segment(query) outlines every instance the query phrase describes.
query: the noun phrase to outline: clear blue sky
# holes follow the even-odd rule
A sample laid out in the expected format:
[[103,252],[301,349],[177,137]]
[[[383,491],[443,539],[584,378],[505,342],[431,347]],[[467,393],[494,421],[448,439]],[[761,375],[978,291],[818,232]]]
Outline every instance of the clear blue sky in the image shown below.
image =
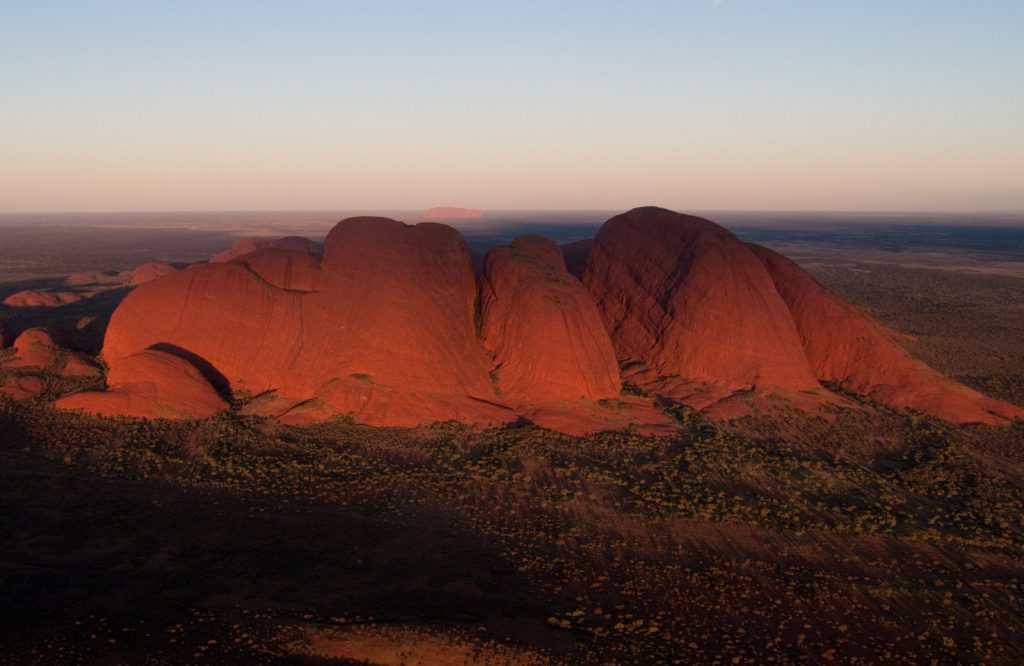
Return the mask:
[[650,203],[686,209],[1024,210],[1024,3],[1019,0],[729,0],[529,2],[247,1],[21,1],[0,3],[0,211],[417,208],[446,203],[484,208],[624,208]]

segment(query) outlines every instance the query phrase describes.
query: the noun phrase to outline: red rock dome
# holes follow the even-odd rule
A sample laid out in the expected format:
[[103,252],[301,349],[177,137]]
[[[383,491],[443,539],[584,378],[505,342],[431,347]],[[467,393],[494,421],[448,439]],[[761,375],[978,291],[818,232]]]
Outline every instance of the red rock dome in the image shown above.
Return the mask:
[[107,378],[109,390],[80,392],[60,398],[55,404],[59,409],[78,410],[109,416],[128,416],[144,418],[197,419],[208,417],[226,409],[228,405],[194,366],[179,357],[158,350],[146,350],[127,357],[111,368]]
[[12,346],[15,352],[15,358],[6,362],[4,367],[13,368],[19,367],[44,369],[54,365],[59,358],[60,350],[51,333],[43,328],[35,327],[24,330],[16,339]]
[[465,242],[453,228],[428,223],[412,226],[381,218],[353,218],[339,223],[327,238],[322,269],[292,252],[265,250],[232,262],[196,266],[147,283],[128,295],[115,312],[108,328],[102,354],[112,369],[136,352],[160,345],[194,356],[223,376],[233,390],[259,394],[272,391],[291,405],[315,400],[324,405],[321,415],[353,413],[362,422],[385,425],[410,425],[448,419],[497,424],[516,418],[500,404],[489,378],[489,360],[476,338],[473,320],[476,287]]
[[494,377],[501,399],[538,425],[573,434],[622,429],[634,422],[643,432],[671,433],[671,420],[654,409],[648,400],[620,401],[621,385],[614,350],[591,295],[576,278],[567,272],[560,248],[553,241],[537,236],[518,237],[511,246],[493,248],[488,252],[480,284],[481,335],[494,360]]
[[620,359],[629,370],[628,380],[701,409],[737,391],[755,391],[760,393],[795,392],[820,388],[808,363],[790,313],[763,264],[745,244],[717,224],[704,219],[653,207],[636,209],[611,219],[600,230],[589,252],[583,282],[593,294]]
[[[102,353],[110,368],[110,400],[91,393],[62,404],[105,413],[141,414],[140,395],[192,416],[222,409],[208,385],[254,396],[247,410],[298,425],[344,414],[373,425],[407,426],[450,420],[492,425],[524,418],[565,432],[580,433],[638,424],[643,432],[671,432],[670,421],[646,400],[620,397],[620,366],[628,383],[707,411],[714,418],[729,418],[781,395],[797,406],[835,399],[817,383],[819,378],[894,405],[910,407],[953,420],[999,422],[1022,411],[968,390],[912,359],[867,315],[823,290],[801,269],[765,249],[749,246],[711,221],[655,208],[640,208],[609,220],[588,250],[582,284],[567,272],[562,249],[544,238],[524,237],[488,253],[478,286],[466,242],[453,228],[432,222],[412,226],[384,218],[362,217],[340,221],[326,238],[322,261],[308,252],[264,247],[224,262],[195,266],[148,281],[126,296],[111,318]],[[193,391],[205,396],[200,408],[183,412],[184,396]],[[158,376],[141,389],[134,376]]]
[[597,400],[618,395],[621,390],[618,368],[611,342],[603,328],[599,314],[591,296],[577,279],[568,274],[558,246],[550,240],[536,236],[518,237],[511,246],[492,248],[487,254],[480,286],[481,331],[485,346],[494,354],[497,382],[503,398],[516,408],[563,400]]
[[317,291],[322,271],[320,260],[312,255],[274,248],[265,248],[231,260],[245,266],[270,285],[278,288],[292,291],[307,292]]

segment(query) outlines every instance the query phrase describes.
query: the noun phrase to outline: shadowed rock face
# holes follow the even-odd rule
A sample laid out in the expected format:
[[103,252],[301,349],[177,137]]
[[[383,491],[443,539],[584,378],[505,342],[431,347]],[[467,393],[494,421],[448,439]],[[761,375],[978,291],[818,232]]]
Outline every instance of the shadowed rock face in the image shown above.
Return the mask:
[[585,239],[560,245],[566,267],[569,273],[579,279],[582,279],[590,249],[593,244],[593,239]]
[[707,220],[656,208],[639,208],[609,220],[601,229],[590,249],[583,281],[596,300],[620,360],[632,368],[638,384],[701,408],[735,391],[777,392],[811,390],[819,387],[807,361],[795,325],[769,274],[754,253],[731,233]]
[[[750,246],[712,222],[655,208],[640,208],[609,220],[587,252],[583,283],[568,274],[560,247],[540,237],[524,237],[489,253],[478,285],[466,243],[453,228],[432,222],[411,226],[386,218],[360,217],[341,221],[325,239],[322,261],[311,253],[271,247],[166,275],[134,289],[114,312],[102,352],[110,368],[110,392],[61,401],[64,407],[143,416],[139,395],[156,404],[153,415],[204,414],[224,408],[222,398],[210,398],[211,385],[258,397],[246,409],[298,425],[348,413],[368,424],[405,426],[450,420],[492,425],[527,419],[565,432],[580,433],[637,424],[645,432],[671,432],[668,420],[647,401],[620,396],[620,361],[625,379],[655,393],[705,410],[716,419],[739,414],[765,396],[785,397],[798,406],[836,399],[818,385],[819,378],[893,405],[911,407],[952,420],[998,422],[1022,411],[959,386],[906,355],[868,315],[823,290],[804,270],[762,248]],[[184,408],[189,393],[205,396],[200,404]]]
[[999,423],[1001,418],[1024,417],[1024,410],[980,394],[945,377],[912,357],[894,341],[895,334],[872,319],[866,312],[842,300],[821,286],[811,275],[791,261],[769,249],[752,245],[752,249],[769,271],[779,293],[788,305],[801,337],[806,354],[817,377],[891,406],[906,407],[956,422]]
[[617,396],[621,390],[618,368],[613,349],[592,298],[580,282],[567,272],[559,248],[550,240],[536,236],[518,237],[511,246],[494,248],[488,252],[480,288],[481,331],[485,346],[494,354],[498,387],[503,398],[516,407],[534,406],[547,402],[584,399],[593,400]]

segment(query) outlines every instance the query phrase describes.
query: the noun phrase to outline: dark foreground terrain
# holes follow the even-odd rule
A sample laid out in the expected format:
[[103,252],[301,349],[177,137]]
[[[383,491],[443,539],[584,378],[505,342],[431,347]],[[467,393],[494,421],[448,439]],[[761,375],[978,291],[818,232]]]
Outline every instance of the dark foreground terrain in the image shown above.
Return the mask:
[[681,436],[652,440],[623,434],[574,439],[531,428],[478,432],[456,425],[409,430],[381,430],[339,422],[300,431],[232,415],[197,424],[115,422],[56,414],[44,405],[3,403],[0,576],[4,592],[0,640],[11,663],[175,663],[208,661],[317,663],[335,655],[395,664],[380,655],[403,652],[431,664],[430,649],[500,662],[753,663],[776,661],[908,662],[1015,661],[1023,654],[1024,501],[1019,468],[1024,428],[958,428],[902,415],[846,412],[827,420],[797,416],[779,425],[749,421],[727,432],[680,411]]
[[[47,395],[37,401],[0,403],[0,663],[246,663],[736,663],[1021,663],[1024,648],[1024,427],[958,426],[869,404],[814,417],[790,411],[715,426],[689,410],[673,408],[680,430],[676,438],[647,438],[623,433],[573,438],[529,427],[482,431],[450,423],[418,429],[376,429],[339,421],[301,430],[233,412],[201,423],[119,421],[57,413],[46,400],[89,380],[48,377]],[[791,233],[755,239],[785,249],[837,293],[871,310],[881,321],[917,337],[907,348],[938,369],[994,396],[1024,405],[1024,269],[1016,254],[994,257],[992,248],[892,247],[797,238]],[[56,326],[83,313],[58,308],[43,313],[7,312],[7,323],[15,332],[39,316]]]

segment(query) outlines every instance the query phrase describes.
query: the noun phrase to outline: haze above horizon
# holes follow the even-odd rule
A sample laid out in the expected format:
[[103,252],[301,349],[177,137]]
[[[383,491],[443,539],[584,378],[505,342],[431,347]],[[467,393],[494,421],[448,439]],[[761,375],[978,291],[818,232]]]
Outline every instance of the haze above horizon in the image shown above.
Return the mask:
[[0,212],[191,210],[416,210],[444,203],[491,210],[558,209],[625,210],[650,201],[684,210],[745,210],[1024,211],[1024,84],[1024,5],[1009,0],[827,3],[693,0],[689,2],[217,2],[5,2],[0,40]]

